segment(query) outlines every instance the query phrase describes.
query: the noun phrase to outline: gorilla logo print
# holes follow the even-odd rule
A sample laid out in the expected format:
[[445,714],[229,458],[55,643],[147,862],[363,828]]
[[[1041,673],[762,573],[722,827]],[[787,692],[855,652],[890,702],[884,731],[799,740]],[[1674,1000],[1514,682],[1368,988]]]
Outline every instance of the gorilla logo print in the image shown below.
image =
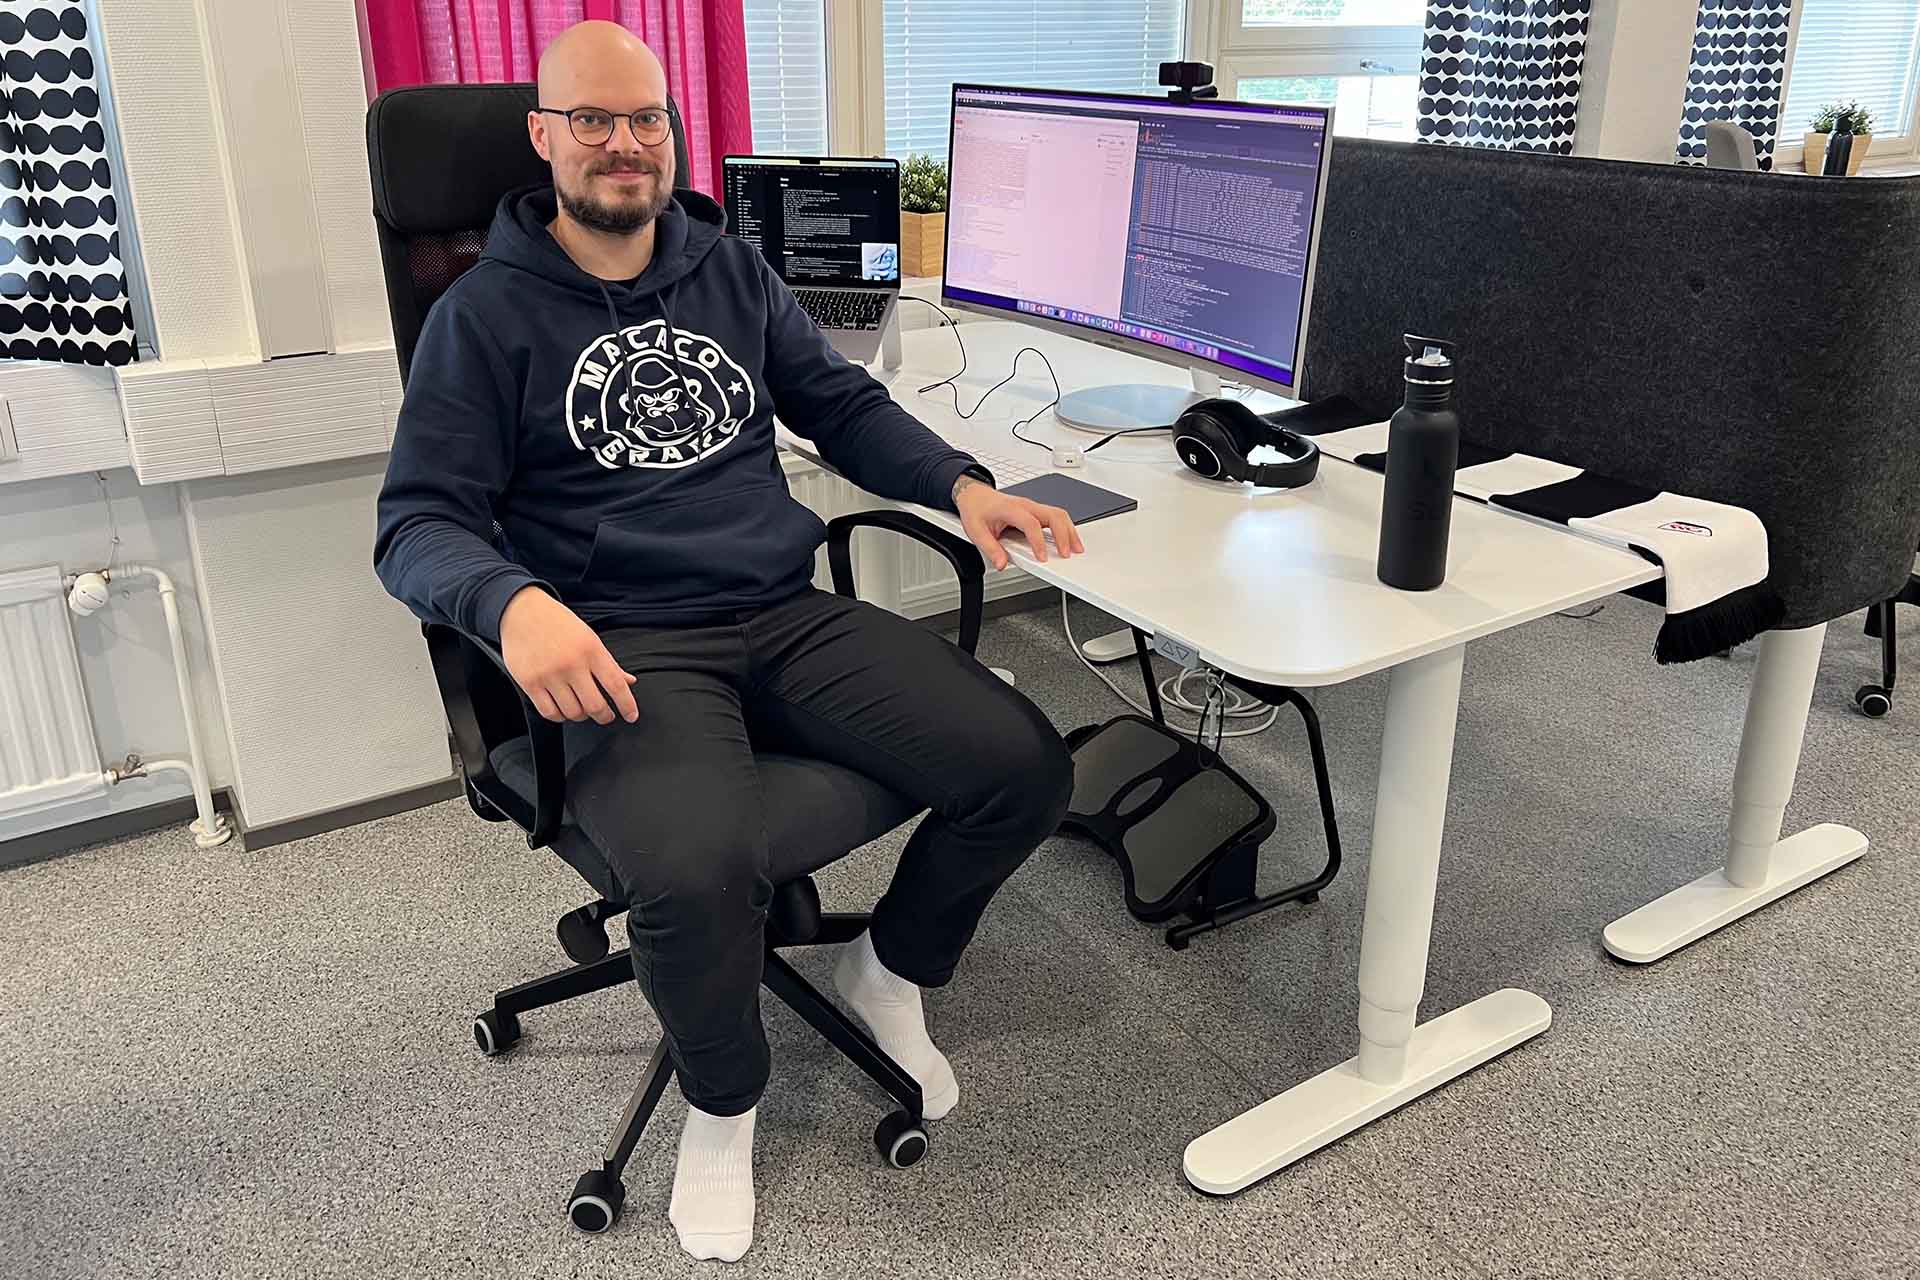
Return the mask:
[[593,339],[578,356],[566,393],[569,434],[576,445],[609,470],[624,466],[666,469],[685,467],[728,446],[755,411],[753,381],[714,339],[689,330],[668,330],[664,320],[654,320]]

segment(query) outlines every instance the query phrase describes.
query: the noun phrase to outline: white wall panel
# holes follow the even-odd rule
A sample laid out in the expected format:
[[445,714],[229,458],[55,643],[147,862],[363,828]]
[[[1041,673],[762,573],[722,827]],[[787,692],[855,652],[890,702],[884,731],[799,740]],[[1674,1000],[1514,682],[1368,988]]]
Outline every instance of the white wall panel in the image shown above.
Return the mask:
[[447,779],[453,773],[444,718],[417,621],[383,591],[371,568],[375,502],[384,467],[377,458],[188,484],[185,506],[243,818],[250,827],[304,817]]
[[206,363],[200,360],[143,361],[119,370],[119,414],[123,415],[132,466],[141,483],[157,484],[223,473],[224,465]]
[[224,123],[212,87],[198,4],[185,0],[96,0],[126,159],[126,193],[138,230],[155,315],[157,347],[170,360],[257,350],[222,143]]
[[0,484],[123,467],[129,462],[128,443],[123,427],[111,369],[32,362],[0,361],[0,399],[5,399],[21,455],[16,459],[0,462]]
[[365,141],[366,92],[355,7],[340,0],[284,0],[295,75],[332,320],[335,351],[363,345],[392,345],[392,334],[372,214],[371,187]]
[[199,0],[204,5],[216,78],[215,93],[224,113],[225,159],[232,179],[261,352],[268,358],[328,351],[332,345],[330,312],[307,161],[310,144],[296,91],[283,3],[258,0]]
[[226,474],[238,474],[385,452],[392,438],[398,382],[397,366],[391,349],[373,349],[331,356],[287,357],[272,361],[225,365],[209,362],[208,375]]

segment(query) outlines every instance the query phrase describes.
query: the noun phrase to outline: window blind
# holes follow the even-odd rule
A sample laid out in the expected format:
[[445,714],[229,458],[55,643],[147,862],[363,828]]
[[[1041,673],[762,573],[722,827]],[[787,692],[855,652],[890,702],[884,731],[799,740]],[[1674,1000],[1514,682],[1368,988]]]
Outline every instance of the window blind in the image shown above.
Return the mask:
[[1165,94],[1157,84],[1159,62],[1179,58],[1184,0],[884,0],[884,86],[887,153],[900,158],[919,152],[946,157],[951,86],[955,81],[1053,88],[1078,88]]
[[1797,142],[1822,104],[1855,99],[1874,113],[1876,135],[1907,134],[1914,126],[1912,115],[1916,93],[1916,43],[1920,38],[1920,0],[1802,0],[1799,34],[1788,83],[1788,98],[1779,129],[1783,145]]
[[768,154],[827,155],[827,81],[824,0],[744,0],[750,105],[755,152]]

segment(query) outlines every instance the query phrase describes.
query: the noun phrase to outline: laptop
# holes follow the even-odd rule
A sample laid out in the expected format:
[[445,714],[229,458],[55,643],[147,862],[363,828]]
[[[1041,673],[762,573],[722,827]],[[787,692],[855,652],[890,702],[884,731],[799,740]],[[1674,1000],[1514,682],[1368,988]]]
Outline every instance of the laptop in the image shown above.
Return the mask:
[[730,233],[756,246],[837,351],[853,362],[872,362],[893,319],[900,292],[899,164],[892,159],[728,156],[723,159],[723,192]]

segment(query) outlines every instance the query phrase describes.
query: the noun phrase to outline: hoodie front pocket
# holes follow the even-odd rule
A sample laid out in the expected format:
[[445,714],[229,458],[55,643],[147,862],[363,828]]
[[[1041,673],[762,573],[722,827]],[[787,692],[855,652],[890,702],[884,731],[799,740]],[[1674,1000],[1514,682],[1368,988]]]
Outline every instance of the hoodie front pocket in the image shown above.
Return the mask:
[[662,604],[689,604],[707,600],[753,599],[771,589],[789,584],[798,572],[810,573],[813,553],[825,538],[825,525],[777,485],[762,485],[689,500],[640,507],[599,522],[580,586],[588,598]]

